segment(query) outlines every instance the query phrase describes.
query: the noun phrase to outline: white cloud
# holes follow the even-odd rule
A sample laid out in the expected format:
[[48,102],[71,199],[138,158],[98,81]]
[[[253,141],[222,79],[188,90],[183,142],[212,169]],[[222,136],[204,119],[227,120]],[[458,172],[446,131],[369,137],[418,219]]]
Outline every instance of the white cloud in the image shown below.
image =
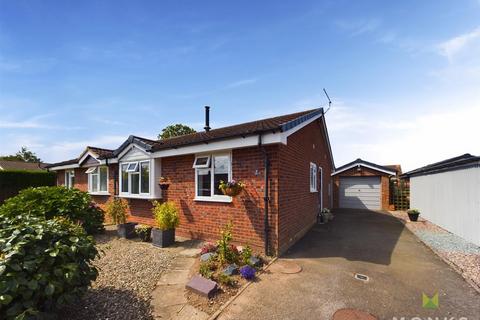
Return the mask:
[[327,116],[327,123],[334,152],[336,165],[339,166],[360,157],[365,160],[380,164],[401,164],[404,171],[414,169],[421,166],[465,153],[480,154],[480,145],[478,141],[480,130],[477,123],[480,118],[480,102],[463,103],[449,109],[445,107],[433,108],[420,107],[408,110],[392,107],[384,112],[380,112],[375,107],[376,112],[370,112],[368,108],[360,106],[353,108],[345,106],[333,107],[331,111]]
[[443,42],[438,45],[438,49],[440,54],[446,57],[450,60],[453,60],[457,55],[465,50],[470,46],[477,40],[480,40],[480,27],[478,27],[472,31],[466,33],[455,37],[450,39]]
[[336,26],[343,30],[349,31],[351,36],[357,36],[366,33],[370,33],[376,30],[380,27],[381,23],[380,19],[374,18],[370,18],[372,19],[367,19],[354,21],[350,20],[346,21],[347,20],[338,20],[335,22]]
[[245,79],[237,81],[231,83],[226,86],[228,88],[234,88],[238,87],[255,83],[258,80],[254,78],[250,78],[252,79]]

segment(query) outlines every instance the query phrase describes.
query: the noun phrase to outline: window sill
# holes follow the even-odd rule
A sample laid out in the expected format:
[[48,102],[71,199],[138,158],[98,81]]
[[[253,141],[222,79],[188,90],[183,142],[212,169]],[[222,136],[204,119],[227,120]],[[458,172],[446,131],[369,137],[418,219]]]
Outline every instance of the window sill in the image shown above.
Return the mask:
[[89,192],[90,195],[106,196],[108,196],[112,195],[108,192]]
[[143,199],[148,200],[159,199],[163,197],[159,197],[145,194],[144,195],[140,194],[119,194],[118,197],[124,198],[139,199]]
[[196,197],[195,196],[194,201],[207,202],[213,202],[228,203],[232,203],[233,200],[232,197]]
[[319,191],[317,190],[310,190],[310,193],[316,193]]

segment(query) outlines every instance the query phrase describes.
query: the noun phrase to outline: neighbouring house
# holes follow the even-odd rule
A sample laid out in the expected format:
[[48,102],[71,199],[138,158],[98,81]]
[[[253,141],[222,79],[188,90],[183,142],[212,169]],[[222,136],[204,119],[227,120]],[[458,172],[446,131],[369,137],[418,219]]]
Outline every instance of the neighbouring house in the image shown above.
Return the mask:
[[338,168],[332,173],[334,189],[333,196],[333,207],[338,208],[365,209],[374,210],[389,210],[390,206],[390,189],[391,179],[396,178],[398,173],[402,173],[400,165],[393,165],[383,166],[368,162],[361,159],[357,159]]
[[[176,233],[184,237],[212,240],[217,238],[219,230],[229,221],[233,221],[236,241],[249,244],[258,249],[263,248],[271,254],[282,253],[307,232],[316,221],[319,210],[324,207],[331,207],[331,174],[335,168],[323,110],[322,108],[210,130],[208,108],[206,108],[206,131],[162,140],[151,140],[131,135],[120,147],[111,150],[92,147],[88,147],[78,158],[54,164],[48,168],[59,173],[57,184],[88,191],[96,202],[103,206],[113,196],[128,199],[131,221],[153,225],[152,200],[175,202],[180,211],[180,225]],[[247,185],[242,194],[233,198],[222,194],[218,187],[221,180],[225,181],[242,180]],[[159,185],[160,176],[171,182],[167,190],[162,190]]]
[[1,160],[0,158],[0,171],[7,170],[30,170],[28,171],[46,170],[46,167],[50,164],[44,163],[34,163],[19,161]]
[[480,246],[480,157],[469,154],[466,154],[435,163],[407,172],[401,177],[410,178],[410,207],[419,210],[423,218],[475,244]]

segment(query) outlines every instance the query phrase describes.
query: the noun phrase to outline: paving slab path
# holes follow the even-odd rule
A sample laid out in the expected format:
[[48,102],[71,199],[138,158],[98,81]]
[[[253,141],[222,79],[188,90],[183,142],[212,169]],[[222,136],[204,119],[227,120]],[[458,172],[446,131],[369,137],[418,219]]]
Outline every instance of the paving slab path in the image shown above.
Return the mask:
[[[337,213],[331,223],[316,226],[286,254],[276,261],[288,260],[300,265],[302,269],[301,273],[289,274],[277,272],[272,264],[272,271],[261,276],[259,281],[251,285],[231,304],[224,311],[218,319],[250,320],[255,319],[317,319],[330,320],[338,309],[351,308],[370,313],[380,319],[461,319],[476,320],[480,319],[480,294],[475,290],[457,273],[427,247],[395,218],[389,214],[367,211],[345,210]],[[422,292],[431,297],[437,292],[439,296],[439,306],[435,309],[427,309],[422,307]],[[356,272],[368,276],[368,281],[362,281],[354,278]]]
[[151,305],[153,310],[154,319],[184,320],[182,319],[201,320],[209,319],[209,315],[189,304],[185,296],[185,285],[190,279],[190,271],[200,253],[200,249],[194,248],[186,248],[181,247],[172,249],[178,252],[178,256],[173,262],[169,270],[163,273],[155,289],[152,293]]

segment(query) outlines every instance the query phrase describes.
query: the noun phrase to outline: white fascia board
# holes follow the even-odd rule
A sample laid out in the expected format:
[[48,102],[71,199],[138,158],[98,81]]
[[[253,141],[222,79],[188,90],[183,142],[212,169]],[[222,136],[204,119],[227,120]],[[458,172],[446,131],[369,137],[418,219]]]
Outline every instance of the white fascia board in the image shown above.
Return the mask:
[[322,117],[324,115],[321,113],[303,122],[287,131],[283,132],[286,136],[287,137],[305,127],[306,126]]
[[95,160],[100,161],[96,158],[98,158],[98,155],[89,150],[88,152],[84,153],[84,155],[80,158],[79,163],[80,164],[87,159],[88,156],[90,156],[94,158]]
[[70,169],[78,168],[81,167],[77,164],[68,164],[70,165],[65,165],[57,166],[49,168],[50,171],[54,171]]
[[350,169],[355,167],[360,166],[364,167],[369,168],[376,171],[383,172],[390,175],[396,175],[396,173],[392,171],[385,170],[372,166],[362,163],[355,163],[341,170],[337,171],[336,171],[331,174],[331,176],[333,176]]

